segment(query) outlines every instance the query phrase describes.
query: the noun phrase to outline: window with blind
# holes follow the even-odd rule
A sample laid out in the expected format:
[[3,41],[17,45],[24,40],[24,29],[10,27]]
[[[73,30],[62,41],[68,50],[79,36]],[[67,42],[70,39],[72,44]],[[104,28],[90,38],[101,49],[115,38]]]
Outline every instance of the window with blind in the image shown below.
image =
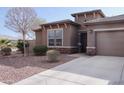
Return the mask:
[[62,46],[63,44],[63,29],[51,29],[47,31],[48,37],[48,46]]

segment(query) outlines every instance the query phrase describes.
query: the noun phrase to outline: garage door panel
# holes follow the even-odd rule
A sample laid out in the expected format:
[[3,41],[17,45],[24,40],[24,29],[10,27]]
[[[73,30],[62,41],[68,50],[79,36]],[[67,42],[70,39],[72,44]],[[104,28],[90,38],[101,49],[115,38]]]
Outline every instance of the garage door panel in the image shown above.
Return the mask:
[[103,32],[96,32],[96,40],[97,54],[103,55],[118,56],[124,56],[124,31],[107,31]]

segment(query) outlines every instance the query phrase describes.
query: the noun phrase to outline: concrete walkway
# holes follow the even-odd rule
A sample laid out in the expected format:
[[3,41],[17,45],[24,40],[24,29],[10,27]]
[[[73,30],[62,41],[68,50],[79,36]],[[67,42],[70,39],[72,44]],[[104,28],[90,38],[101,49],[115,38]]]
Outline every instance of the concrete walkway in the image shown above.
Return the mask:
[[14,84],[17,85],[51,85],[49,84],[56,85],[54,84],[61,85],[65,85],[63,84],[72,85],[99,85],[116,84],[124,84],[124,57],[120,57],[102,56],[97,56],[91,57],[87,56],[83,56],[81,57],[76,59],[69,62],[56,67],[46,71],[40,73],[28,78],[23,80],[16,83]]

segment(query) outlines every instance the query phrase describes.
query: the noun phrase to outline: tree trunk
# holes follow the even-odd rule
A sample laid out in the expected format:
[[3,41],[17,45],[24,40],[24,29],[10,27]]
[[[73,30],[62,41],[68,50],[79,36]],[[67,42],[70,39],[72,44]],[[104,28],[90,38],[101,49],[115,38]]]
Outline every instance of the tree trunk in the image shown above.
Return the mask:
[[26,56],[26,52],[25,41],[25,33],[23,33],[23,41],[24,45],[23,43],[24,52],[23,56]]

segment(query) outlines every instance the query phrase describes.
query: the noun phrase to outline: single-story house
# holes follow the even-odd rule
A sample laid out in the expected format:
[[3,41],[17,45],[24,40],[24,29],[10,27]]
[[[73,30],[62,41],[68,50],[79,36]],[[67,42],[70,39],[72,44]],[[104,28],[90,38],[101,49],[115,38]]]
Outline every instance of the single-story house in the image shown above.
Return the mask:
[[97,55],[95,54],[101,55],[120,56],[124,56],[124,15],[119,15],[110,17],[106,17],[104,13],[100,10],[91,10],[93,11],[89,11],[71,14],[74,18],[75,19],[74,21],[68,20],[63,20],[49,23],[43,24],[41,25],[39,29],[35,29],[34,31],[36,32],[36,45],[44,45],[48,46],[49,49],[56,49],[60,51],[62,53],[67,53],[84,52],[90,55]]

